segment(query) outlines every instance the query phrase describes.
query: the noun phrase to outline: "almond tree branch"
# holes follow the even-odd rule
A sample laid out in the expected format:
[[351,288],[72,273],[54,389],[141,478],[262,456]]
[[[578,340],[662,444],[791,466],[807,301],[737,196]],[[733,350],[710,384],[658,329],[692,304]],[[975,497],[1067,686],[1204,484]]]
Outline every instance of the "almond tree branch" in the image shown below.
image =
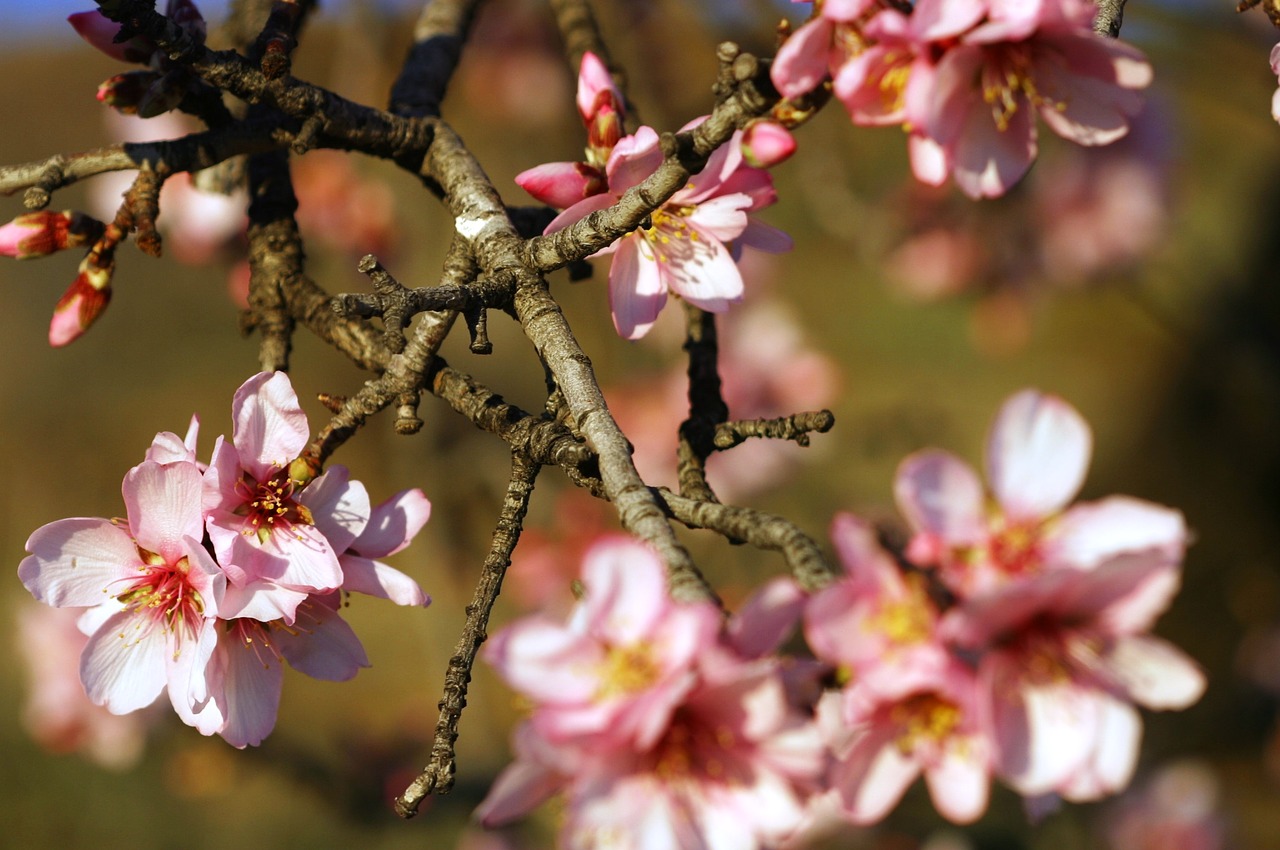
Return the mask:
[[1101,35],[1113,38],[1118,38],[1122,26],[1124,9],[1126,0],[1094,0],[1099,10],[1094,22],[1094,31]]

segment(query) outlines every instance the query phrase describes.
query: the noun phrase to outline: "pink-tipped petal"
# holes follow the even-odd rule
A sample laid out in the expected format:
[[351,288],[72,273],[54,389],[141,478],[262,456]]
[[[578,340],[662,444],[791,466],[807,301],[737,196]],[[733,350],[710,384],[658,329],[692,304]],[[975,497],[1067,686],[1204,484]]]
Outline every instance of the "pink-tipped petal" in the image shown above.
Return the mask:
[[124,480],[122,490],[132,533],[138,545],[163,557],[166,563],[173,564],[185,554],[184,538],[204,536],[204,520],[200,509],[202,481],[200,471],[193,463],[179,462],[164,465],[147,461],[129,471]]
[[986,526],[983,488],[977,474],[968,464],[948,452],[928,450],[911,455],[900,464],[894,481],[894,494],[899,509],[915,531],[934,535],[947,544],[961,545],[974,543],[982,537]]
[[298,401],[287,374],[282,372],[262,372],[249,379],[236,391],[233,401],[233,441],[247,470],[261,482],[275,472],[284,468],[299,456],[309,440],[310,432],[307,418]]
[[70,518],[49,523],[36,530],[26,542],[26,550],[32,554],[19,564],[18,577],[36,599],[54,607],[88,607],[104,604],[119,583],[136,577],[141,563],[136,546],[127,531],[104,519],[92,518]]
[[667,299],[667,289],[659,271],[658,262],[647,245],[639,236],[632,234],[618,242],[609,273],[611,312],[615,328],[622,338],[632,340],[642,338],[653,325]]

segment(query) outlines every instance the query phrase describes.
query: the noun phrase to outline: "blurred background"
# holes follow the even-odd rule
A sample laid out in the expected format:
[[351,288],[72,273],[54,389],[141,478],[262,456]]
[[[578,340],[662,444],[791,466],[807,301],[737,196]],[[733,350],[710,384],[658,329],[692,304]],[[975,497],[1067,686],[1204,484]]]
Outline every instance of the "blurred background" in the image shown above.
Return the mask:
[[[1267,58],[1278,35],[1260,12],[1237,16],[1228,0],[1133,0],[1123,34],[1151,58],[1157,79],[1131,137],[1109,149],[1083,151],[1042,132],[1042,156],[1027,179],[1004,199],[978,204],[910,180],[901,130],[853,128],[837,103],[799,132],[800,154],[774,171],[781,201],[762,217],[795,237],[791,254],[747,256],[748,299],[724,326],[726,390],[734,416],[772,416],[829,405],[838,425],[808,448],[740,446],[712,471],[725,499],[788,516],[821,539],[835,510],[853,510],[891,527],[893,470],[908,452],[939,445],[979,462],[984,433],[1001,400],[1027,385],[1063,395],[1093,424],[1096,450],[1083,498],[1123,492],[1183,509],[1194,532],[1182,592],[1158,628],[1208,669],[1210,691],[1186,713],[1147,716],[1142,758],[1130,792],[1114,800],[1029,815],[1015,795],[998,789],[986,818],[964,831],[946,826],[917,787],[886,824],[833,838],[832,846],[883,850],[991,848],[1267,848],[1279,846],[1280,540],[1280,130],[1268,110],[1277,82]],[[31,710],[32,670],[67,664],[67,645],[14,577],[0,588],[0,825],[12,847],[540,847],[555,833],[554,811],[504,833],[481,835],[467,820],[505,760],[516,701],[486,668],[478,670],[461,730],[457,787],[406,824],[388,806],[426,759],[442,680],[506,485],[507,451],[428,397],[421,435],[397,438],[382,416],[338,453],[377,501],[417,485],[435,502],[432,520],[410,549],[391,559],[435,597],[425,612],[357,598],[346,611],[374,665],[342,686],[287,673],[278,729],[261,747],[240,752],[183,726],[168,710],[112,722],[74,714],[75,687],[41,680],[48,705]],[[122,515],[120,481],[159,430],[183,431],[193,412],[202,416],[201,456],[228,427],[231,394],[257,367],[257,342],[238,333],[240,221],[236,208],[175,185],[161,207],[167,255],[157,262],[127,247],[118,256],[113,305],[83,339],[56,351],[45,344],[51,308],[75,274],[80,252],[0,266],[0,482],[0,558],[15,570],[30,531],[59,517]],[[530,203],[511,178],[536,163],[579,158],[583,139],[552,18],[539,0],[494,0],[487,5],[444,108],[511,204]],[[62,19],[90,4],[0,2],[1,163],[20,163],[128,138],[185,133],[182,124],[114,121],[93,97],[98,83],[122,69],[81,42]],[[453,227],[415,182],[380,162],[316,151],[295,162],[310,275],[331,292],[366,290],[354,262],[372,249],[406,285],[431,285]],[[710,109],[715,43],[728,38],[768,55],[785,2],[602,2],[597,5],[641,121],[670,129]],[[591,282],[552,284],[652,478],[668,476],[681,401],[678,309],[639,345],[618,340],[608,320],[602,265]],[[382,105],[413,27],[411,4],[331,1],[303,37],[294,72],[357,100]],[[545,472],[494,628],[536,605],[564,605],[583,541],[612,520]],[[451,339],[444,356],[528,410],[542,407],[542,378],[520,333],[494,317],[495,355],[479,359]],[[731,603],[783,567],[779,559],[692,533],[683,536]],[[353,393],[365,376],[300,332],[291,374],[316,427],[324,418],[315,393]],[[104,177],[56,193],[52,207],[109,215],[126,185]],[[3,221],[23,212],[17,196],[3,200]],[[201,5],[215,29],[223,6]]]

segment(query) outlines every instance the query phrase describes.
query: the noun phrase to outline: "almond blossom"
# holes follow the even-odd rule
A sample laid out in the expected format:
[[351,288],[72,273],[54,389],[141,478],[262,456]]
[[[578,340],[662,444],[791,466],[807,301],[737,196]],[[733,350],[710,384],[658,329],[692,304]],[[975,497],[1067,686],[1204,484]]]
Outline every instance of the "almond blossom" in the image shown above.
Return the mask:
[[937,449],[910,455],[899,467],[894,489],[899,507],[915,532],[905,554],[920,566],[936,566],[942,581],[963,597],[990,590],[1015,579],[1055,568],[1091,569],[1123,553],[1154,549],[1173,562],[1181,558],[1188,535],[1180,512],[1128,496],[1115,496],[1067,507],[1084,482],[1092,447],[1091,431],[1079,413],[1062,399],[1026,389],[1005,401],[988,436],[986,467],[992,497],[989,501],[976,472],[965,461]]
[[986,809],[991,763],[991,745],[984,702],[974,672],[945,647],[938,632],[939,613],[927,595],[924,577],[914,574],[903,575],[887,554],[876,544],[872,528],[851,515],[840,515],[831,530],[847,575],[813,597],[805,609],[805,634],[817,658],[839,666],[847,686],[820,702],[819,716],[836,758],[830,781],[841,812],[855,824],[881,820],[922,772],[937,809],[950,820],[969,823]]
[[[773,203],[777,199],[768,172],[746,166],[736,137],[712,153],[705,168],[650,216],[652,224],[632,232],[596,254],[614,256],[610,270],[610,305],[615,327],[622,338],[637,339],[648,333],[671,292],[708,312],[724,312],[743,296],[743,281],[733,255],[739,244],[771,252],[787,251],[792,243],[782,232],[749,218],[749,214]],[[623,193],[651,175],[663,161],[657,132],[642,126],[635,135],[623,137],[613,149],[606,166],[608,191],[588,197],[569,208],[548,225],[546,233],[561,230],[593,212],[615,205]]]
[[359,482],[349,481],[345,467],[335,466],[313,480],[305,462],[295,464],[309,440],[309,424],[285,373],[259,373],[237,389],[233,403],[233,441],[218,437],[204,482],[204,507],[213,548],[230,581],[224,606],[226,617],[245,616],[265,621],[281,619],[291,623],[298,605],[310,594],[332,592],[343,585],[343,571],[337,556],[351,545],[368,522],[370,509],[367,493]]
[[1138,92],[1151,82],[1152,69],[1138,50],[1117,40],[1100,38],[1091,30],[1097,7],[1087,0],[1046,0],[1036,4],[988,3],[987,20],[969,32],[938,61],[932,101],[919,120],[922,131],[945,151],[949,170],[962,190],[972,197],[995,197],[1003,194],[1026,173],[1037,153],[1035,112],[1056,134],[1082,145],[1105,145],[1127,134],[1130,118],[1142,106]]
[[942,630],[947,639],[969,652],[980,652],[979,675],[991,700],[991,722],[996,740],[996,772],[1019,792],[1031,796],[1052,792],[1072,801],[1092,800],[1127,786],[1136,762],[1142,724],[1133,703],[1160,710],[1185,708],[1200,698],[1206,681],[1196,664],[1173,646],[1147,633],[1178,587],[1179,563],[1157,547],[1113,557],[1092,569],[1062,568],[1032,576],[963,602],[947,614]]
[[[572,848],[754,848],[775,845],[803,824],[807,797],[815,790],[826,760],[816,726],[796,705],[797,699],[778,659],[770,655],[800,611],[795,593],[774,588],[768,599],[747,605],[737,621],[717,640],[718,612],[707,604],[678,605],[666,599],[662,566],[650,549],[631,542],[603,542],[588,555],[584,568],[586,595],[565,628],[531,617],[498,634],[494,659],[504,677],[535,703],[532,716],[515,733],[516,760],[498,779],[476,815],[484,825],[497,825],[520,816],[560,792],[568,803],[560,844]],[[678,640],[682,650],[676,654],[654,650]],[[646,707],[653,713],[638,719],[631,710]],[[583,700],[596,704],[594,715],[584,710]],[[603,658],[601,637],[612,634]],[[689,624],[670,623],[678,612]]]
[[226,575],[200,543],[204,524],[200,508],[200,472],[194,464],[145,461],[127,474],[122,487],[128,519],[121,521],[92,518],[63,519],[39,528],[26,543],[30,555],[19,564],[19,578],[36,599],[55,607],[94,608],[82,625],[91,634],[81,659],[81,677],[90,700],[120,715],[148,706],[164,690],[180,715],[189,712],[192,699],[205,690],[203,660],[216,638],[215,624],[226,585]]

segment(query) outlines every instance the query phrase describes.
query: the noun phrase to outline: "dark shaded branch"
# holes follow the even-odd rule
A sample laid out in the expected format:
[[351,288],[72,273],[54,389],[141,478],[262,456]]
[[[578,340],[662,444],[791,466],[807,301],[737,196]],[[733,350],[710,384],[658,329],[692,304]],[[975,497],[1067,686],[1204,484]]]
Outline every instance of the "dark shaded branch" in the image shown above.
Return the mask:
[[478,651],[487,637],[488,620],[520,536],[529,501],[540,466],[517,452],[513,452],[511,476],[490,548],[471,602],[467,607],[464,628],[446,670],[444,692],[439,704],[440,712],[429,763],[395,802],[396,813],[406,818],[414,817],[423,799],[430,793],[447,793],[452,787],[456,773],[455,743],[458,736],[457,729],[466,700],[471,674]]
[[716,449],[714,441],[717,427],[728,419],[729,412],[721,391],[721,381],[718,371],[718,342],[714,315],[682,301],[686,314],[686,337],[684,349],[688,355],[688,383],[689,417],[680,425],[677,449],[677,470],[680,492],[687,497],[704,501],[718,501],[706,478],[705,461]]
[[297,202],[290,177],[287,154],[277,151],[249,157],[248,178],[250,199],[248,233],[250,277],[248,298],[249,310],[241,324],[245,329],[260,331],[259,364],[263,371],[287,371],[295,320],[285,296],[285,282],[304,276],[305,255],[295,216]]
[[439,114],[439,108],[458,62],[475,14],[482,0],[429,0],[415,26],[413,43],[391,91],[389,109],[393,114],[406,117],[420,117]]

